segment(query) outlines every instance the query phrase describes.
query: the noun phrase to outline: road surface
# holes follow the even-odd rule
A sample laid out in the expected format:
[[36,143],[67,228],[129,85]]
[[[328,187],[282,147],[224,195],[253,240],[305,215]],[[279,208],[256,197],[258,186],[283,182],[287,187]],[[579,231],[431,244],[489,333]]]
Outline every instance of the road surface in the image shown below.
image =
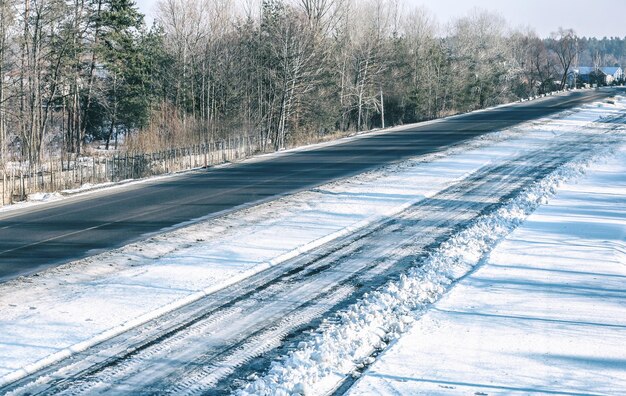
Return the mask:
[[439,122],[416,125],[386,133],[368,135],[311,150],[296,151],[222,168],[191,172],[164,180],[138,184],[71,198],[62,201],[0,214],[0,282],[127,244],[146,235],[196,218],[224,212],[233,208],[319,185],[330,181],[359,173],[390,162],[437,151],[485,133],[513,126],[519,123],[545,116],[612,95],[615,90],[595,90],[574,92],[445,119]]

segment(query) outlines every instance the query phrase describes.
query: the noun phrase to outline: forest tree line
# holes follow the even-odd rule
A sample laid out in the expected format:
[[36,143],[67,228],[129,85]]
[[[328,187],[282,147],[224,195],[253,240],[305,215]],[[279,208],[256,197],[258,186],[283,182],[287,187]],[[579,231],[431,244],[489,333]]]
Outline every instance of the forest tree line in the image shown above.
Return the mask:
[[425,8],[407,8],[397,0],[159,0],[154,24],[148,27],[133,0],[0,0],[0,163],[18,159],[34,165],[50,157],[86,155],[95,141],[106,149],[117,148],[146,151],[200,144],[231,136],[256,135],[268,151],[333,134],[415,122],[485,107],[565,88],[567,73],[578,64],[623,65],[626,58],[626,41],[622,38],[580,38],[571,30],[558,28],[550,38],[540,38],[531,30],[512,29],[499,15],[478,10],[443,26]]

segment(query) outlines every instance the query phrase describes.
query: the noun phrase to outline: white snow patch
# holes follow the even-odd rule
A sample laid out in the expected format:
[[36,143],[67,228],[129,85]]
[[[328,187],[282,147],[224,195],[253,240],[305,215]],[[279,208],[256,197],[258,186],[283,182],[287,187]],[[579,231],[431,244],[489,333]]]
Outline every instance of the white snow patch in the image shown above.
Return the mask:
[[30,194],[28,197],[28,201],[35,202],[51,202],[60,199],[62,195],[58,193],[33,193],[35,194]]
[[322,325],[321,330],[308,341],[300,344],[297,349],[273,364],[264,376],[253,381],[236,393],[240,395],[262,395],[325,394],[357,369],[373,362],[372,353],[405,332],[412,321],[434,302],[439,299],[452,284],[466,274],[488,254],[501,239],[505,237],[542,203],[546,203],[549,198],[563,182],[580,177],[591,163],[611,154],[615,147],[609,146],[598,152],[589,153],[565,165],[524,191],[518,196],[493,213],[479,218],[473,225],[454,236],[417,267],[411,270],[397,282],[391,282],[382,288],[368,295],[345,311],[338,314],[338,320]]

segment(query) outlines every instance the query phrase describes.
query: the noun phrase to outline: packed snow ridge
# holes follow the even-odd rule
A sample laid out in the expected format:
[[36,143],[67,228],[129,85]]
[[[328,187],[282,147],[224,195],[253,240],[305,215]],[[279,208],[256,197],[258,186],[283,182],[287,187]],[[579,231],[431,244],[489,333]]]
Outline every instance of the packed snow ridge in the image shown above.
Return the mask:
[[375,360],[373,354],[385,348],[389,342],[398,338],[431,304],[439,299],[454,283],[474,269],[502,239],[523,222],[539,205],[547,203],[549,197],[555,194],[560,184],[580,178],[592,163],[611,157],[620,146],[609,144],[596,151],[585,154],[566,164],[525,190],[493,213],[478,218],[472,225],[453,236],[422,262],[416,262],[414,267],[398,281],[392,281],[380,289],[368,295],[345,311],[340,312],[334,320],[325,322],[309,341],[302,341],[296,350],[274,362],[266,374],[252,381],[235,394],[240,395],[260,395],[325,394],[330,392],[349,376],[357,376],[358,372]]
[[388,347],[346,392],[348,396],[371,395],[529,395],[622,395],[626,386],[626,285],[626,145],[622,145],[617,155],[593,164],[584,176],[561,186],[547,205],[542,205],[500,243],[477,268],[461,280],[412,324],[410,329]]

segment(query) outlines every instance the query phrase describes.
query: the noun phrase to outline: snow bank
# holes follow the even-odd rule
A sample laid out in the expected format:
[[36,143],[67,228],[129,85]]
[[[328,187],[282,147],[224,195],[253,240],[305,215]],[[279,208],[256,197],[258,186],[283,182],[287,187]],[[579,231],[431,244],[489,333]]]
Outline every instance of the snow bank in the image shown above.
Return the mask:
[[260,271],[306,250],[399,210],[411,203],[434,194],[489,163],[501,161],[540,148],[573,130],[592,128],[600,118],[623,111],[624,105],[600,107],[587,106],[554,118],[524,124],[509,130],[487,135],[441,153],[393,164],[374,171],[223,216],[205,221],[109,252],[45,271],[35,275],[0,284],[0,386],[121,332]]
[[240,395],[326,394],[347,376],[374,361],[372,354],[403,333],[411,322],[443,294],[452,284],[470,271],[505,237],[541,204],[554,194],[561,183],[580,177],[591,163],[610,155],[616,148],[611,144],[598,151],[588,153],[565,165],[524,191],[495,212],[477,219],[470,227],[453,236],[423,262],[419,263],[397,282],[391,282],[379,290],[366,296],[360,301],[338,315],[338,320],[324,323],[319,332],[306,342],[301,342],[297,349],[282,359],[273,363],[267,374],[253,381],[236,393]]
[[549,204],[541,207],[492,251],[481,267],[462,280],[423,316],[371,366],[350,390],[348,395],[397,394],[549,394],[572,395],[595,394],[623,394],[626,384],[626,261],[626,145],[615,156],[592,166],[587,174],[576,183],[562,186]]

